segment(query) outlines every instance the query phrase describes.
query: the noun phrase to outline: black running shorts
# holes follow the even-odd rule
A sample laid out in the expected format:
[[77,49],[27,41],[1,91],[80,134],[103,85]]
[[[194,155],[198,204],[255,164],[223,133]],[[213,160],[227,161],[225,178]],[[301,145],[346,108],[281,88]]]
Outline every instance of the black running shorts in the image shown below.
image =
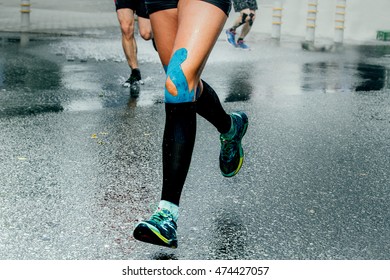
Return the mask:
[[257,2],[256,0],[233,0],[233,5],[235,12],[240,12],[245,9],[256,10],[258,9]]
[[[180,0],[145,0],[147,8],[150,14],[158,11],[177,8],[178,2]],[[199,0],[202,1],[207,2],[214,5],[219,8],[227,15],[229,14],[231,7],[231,0]]]
[[145,4],[145,0],[114,0],[116,8],[116,10],[124,8],[127,8],[132,10],[135,11],[138,16],[144,18],[149,18],[149,15]]

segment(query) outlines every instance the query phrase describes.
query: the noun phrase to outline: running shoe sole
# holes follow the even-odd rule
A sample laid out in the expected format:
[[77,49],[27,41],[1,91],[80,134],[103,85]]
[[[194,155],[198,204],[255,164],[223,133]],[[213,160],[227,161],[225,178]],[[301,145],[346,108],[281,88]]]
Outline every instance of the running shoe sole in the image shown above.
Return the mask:
[[171,248],[177,248],[177,240],[170,240],[164,237],[157,228],[150,224],[144,222],[140,222],[136,227],[133,234],[134,238],[140,241],[153,244],[156,245],[163,246]]

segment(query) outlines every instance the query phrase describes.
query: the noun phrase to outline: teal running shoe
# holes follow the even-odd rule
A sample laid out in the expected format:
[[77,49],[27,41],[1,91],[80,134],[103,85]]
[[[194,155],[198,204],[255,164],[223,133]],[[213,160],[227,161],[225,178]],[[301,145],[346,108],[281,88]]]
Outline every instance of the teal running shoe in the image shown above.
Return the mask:
[[224,137],[222,133],[220,136],[221,148],[219,160],[220,164],[220,169],[223,176],[227,177],[231,177],[237,174],[241,168],[243,163],[244,157],[244,153],[243,149],[241,145],[241,141],[246,132],[248,125],[248,118],[246,114],[242,112],[235,112],[230,114],[231,116],[235,130],[234,136],[230,138]]
[[228,29],[226,31],[227,38],[227,42],[233,46],[236,47],[235,37],[236,33],[235,32]]
[[237,48],[245,50],[251,50],[251,48],[243,41],[245,40],[238,40],[236,45],[237,47]]
[[134,230],[133,234],[134,238],[140,241],[157,245],[173,248],[177,248],[177,237],[176,233],[177,229],[177,225],[173,218],[172,214],[168,210],[164,209],[160,209],[153,214],[149,220],[142,221],[138,224]]

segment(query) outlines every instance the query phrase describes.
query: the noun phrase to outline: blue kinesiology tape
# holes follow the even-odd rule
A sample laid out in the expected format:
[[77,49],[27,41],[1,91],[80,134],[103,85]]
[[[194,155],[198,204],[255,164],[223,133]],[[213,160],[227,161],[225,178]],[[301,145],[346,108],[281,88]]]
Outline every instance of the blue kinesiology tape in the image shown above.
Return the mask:
[[169,77],[175,86],[177,90],[177,95],[175,96],[169,93],[165,87],[165,103],[180,103],[193,102],[195,94],[194,95],[194,90],[189,91],[188,83],[186,77],[182,71],[181,64],[186,60],[187,56],[187,50],[183,48],[176,50],[169,63],[167,71],[167,77]]

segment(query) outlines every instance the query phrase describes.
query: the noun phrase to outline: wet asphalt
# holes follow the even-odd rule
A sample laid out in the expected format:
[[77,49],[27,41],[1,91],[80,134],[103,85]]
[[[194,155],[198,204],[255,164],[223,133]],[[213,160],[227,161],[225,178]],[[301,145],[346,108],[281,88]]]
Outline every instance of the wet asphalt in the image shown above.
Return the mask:
[[120,86],[129,74],[117,33],[109,29],[95,37],[56,37],[33,35],[23,39],[17,34],[2,33],[0,47],[0,259],[277,259],[321,259],[390,259],[390,44],[348,45],[338,51],[312,52],[302,50],[300,41],[291,37],[279,43],[260,37],[253,37],[251,52],[240,51],[227,45],[222,36],[218,41],[202,77],[216,90],[227,111],[242,110],[249,115],[249,127],[243,143],[246,156],[242,170],[233,178],[222,178],[218,167],[219,135],[211,125],[198,116],[196,143],[191,166],[182,196],[178,226],[179,246],[177,250],[162,248],[136,241],[132,237],[133,226],[141,219],[147,219],[159,201],[162,178],[161,145],[165,117],[162,99],[164,75],[151,43],[138,40],[140,65],[145,85],[130,90]]

